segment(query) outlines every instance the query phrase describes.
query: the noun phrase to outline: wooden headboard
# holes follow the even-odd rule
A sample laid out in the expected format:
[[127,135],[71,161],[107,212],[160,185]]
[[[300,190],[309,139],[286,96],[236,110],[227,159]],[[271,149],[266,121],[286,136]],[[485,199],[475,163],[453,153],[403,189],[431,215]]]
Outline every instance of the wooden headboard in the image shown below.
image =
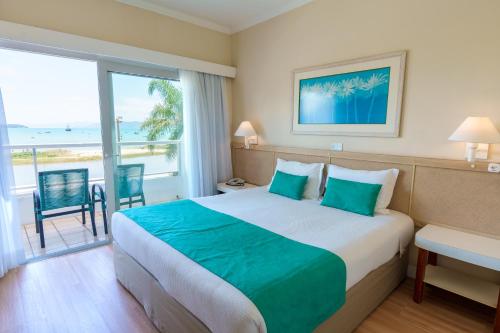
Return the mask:
[[319,162],[334,164],[355,169],[376,170],[391,168],[398,168],[400,172],[389,208],[408,214],[413,218],[417,226],[422,226],[428,223],[443,225],[500,238],[500,174],[487,173],[487,163],[479,162],[474,169],[465,161],[426,158],[403,156],[331,151],[327,150],[270,146],[254,146],[249,150],[244,149],[242,145],[236,143],[231,146],[234,177],[241,177],[254,184],[264,185],[269,183],[273,175],[277,158],[306,162]]

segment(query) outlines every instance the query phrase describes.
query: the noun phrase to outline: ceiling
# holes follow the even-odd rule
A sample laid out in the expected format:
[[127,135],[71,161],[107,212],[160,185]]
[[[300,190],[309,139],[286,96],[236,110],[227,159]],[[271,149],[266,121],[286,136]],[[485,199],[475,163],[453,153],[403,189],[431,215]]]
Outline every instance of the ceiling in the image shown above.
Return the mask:
[[226,33],[232,33],[237,32],[303,5],[313,0],[116,0],[122,3],[138,7],[172,17],[214,30]]

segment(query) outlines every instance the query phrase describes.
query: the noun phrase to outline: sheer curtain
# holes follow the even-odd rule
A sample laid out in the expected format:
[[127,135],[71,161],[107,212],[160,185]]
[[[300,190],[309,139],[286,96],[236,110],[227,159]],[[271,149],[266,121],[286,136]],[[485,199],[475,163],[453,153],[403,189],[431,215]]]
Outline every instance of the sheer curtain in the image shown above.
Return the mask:
[[185,169],[187,176],[187,187],[188,197],[196,197],[216,194],[217,182],[224,181],[231,177],[232,173],[230,143],[230,120],[227,94],[226,79],[220,76],[190,71],[180,71],[180,78],[183,96],[184,122],[184,153]]
[[2,94],[0,90],[0,277],[4,276],[8,270],[15,267],[24,261],[24,249],[21,237],[19,219],[18,221],[17,209],[15,199],[12,195],[12,188],[14,187],[13,174],[10,153],[10,149],[6,148],[9,144],[8,139],[7,126],[3,106]]

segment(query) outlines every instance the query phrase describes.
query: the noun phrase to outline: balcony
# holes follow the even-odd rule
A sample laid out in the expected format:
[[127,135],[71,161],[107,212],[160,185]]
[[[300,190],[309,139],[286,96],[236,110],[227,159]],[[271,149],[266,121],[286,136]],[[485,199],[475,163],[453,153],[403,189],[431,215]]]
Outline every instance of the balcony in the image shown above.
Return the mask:
[[[99,204],[96,209],[97,238],[92,235],[89,213],[86,216],[87,223],[83,225],[81,213],[44,220],[46,248],[41,249],[39,237],[35,230],[32,193],[37,185],[38,172],[42,171],[81,168],[87,168],[89,172],[90,184],[104,184],[104,175],[102,147],[102,143],[67,144],[59,143],[38,145],[11,145],[12,157],[16,186],[15,191],[18,201],[22,235],[24,240],[26,256],[28,260],[35,258],[49,256],[75,250],[79,248],[95,245],[108,241],[108,236],[104,234],[102,215]],[[183,186],[179,153],[168,160],[166,156],[167,148],[175,146],[175,151],[180,152],[181,141],[142,141],[117,143],[119,164],[145,163],[144,190],[147,204],[174,200],[183,196]]]

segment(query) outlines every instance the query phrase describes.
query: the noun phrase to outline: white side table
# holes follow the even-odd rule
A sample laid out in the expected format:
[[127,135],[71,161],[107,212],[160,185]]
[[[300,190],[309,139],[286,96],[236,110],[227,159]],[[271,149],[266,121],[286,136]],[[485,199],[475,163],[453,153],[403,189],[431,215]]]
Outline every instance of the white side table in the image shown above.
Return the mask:
[[425,283],[444,289],[497,309],[493,333],[500,333],[500,285],[487,281],[443,267],[437,266],[437,254],[442,255],[500,272],[500,240],[433,225],[427,225],[417,232],[415,238],[415,244],[419,249],[414,294],[414,301],[418,303],[422,302]]
[[217,190],[223,193],[227,193],[236,191],[244,189],[253,188],[257,187],[257,185],[246,183],[242,186],[234,186],[228,185],[223,182],[217,184]]

